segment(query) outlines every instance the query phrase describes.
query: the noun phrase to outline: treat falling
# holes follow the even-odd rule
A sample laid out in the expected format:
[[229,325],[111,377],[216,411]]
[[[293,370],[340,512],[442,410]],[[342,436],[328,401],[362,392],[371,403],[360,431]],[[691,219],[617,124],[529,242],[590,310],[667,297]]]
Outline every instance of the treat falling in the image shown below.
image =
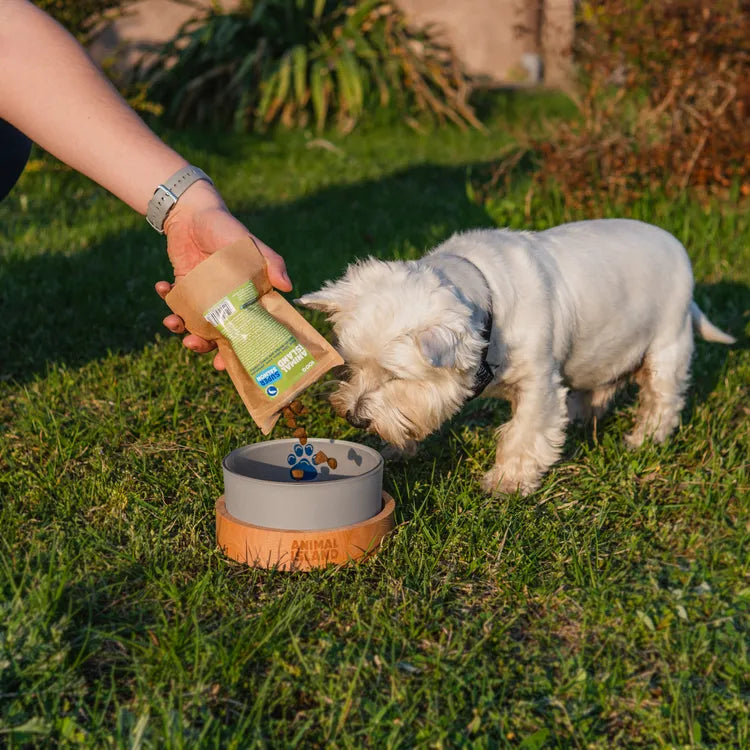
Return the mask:
[[293,436],[298,440],[299,444],[289,456],[290,464],[294,464],[290,472],[293,479],[300,481],[307,479],[314,479],[317,475],[316,465],[326,464],[334,471],[337,467],[337,460],[332,457],[328,457],[322,450],[318,451],[312,459],[312,466],[308,460],[313,451],[312,446],[308,445],[308,439],[306,429],[298,424],[297,417],[308,413],[308,409],[301,404],[299,400],[295,400],[283,409],[283,414],[286,425],[293,430]]

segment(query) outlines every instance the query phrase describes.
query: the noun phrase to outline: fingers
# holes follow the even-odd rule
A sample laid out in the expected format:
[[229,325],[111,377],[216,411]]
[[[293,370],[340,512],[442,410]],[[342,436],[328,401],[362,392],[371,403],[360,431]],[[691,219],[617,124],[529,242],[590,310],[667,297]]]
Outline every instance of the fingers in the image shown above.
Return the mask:
[[[175,314],[170,314],[163,319],[163,324],[171,333],[178,334],[184,333],[186,330],[183,320]],[[160,298],[165,299],[167,295],[175,285],[163,280],[155,283],[155,289]]]
[[155,283],[155,289],[160,298],[165,299],[167,295],[174,285],[172,283],[165,281],[160,281]]
[[171,333],[178,334],[184,333],[186,330],[183,320],[175,314],[170,314],[163,319],[163,324]]
[[190,350],[201,354],[209,352],[216,348],[216,342],[206,340],[194,334],[189,334],[183,338],[183,345]]
[[[216,342],[208,341],[194,334],[188,333],[183,340],[183,345],[187,348],[197,353],[206,353],[216,349]],[[184,334],[187,330],[181,317],[175,314],[170,314],[163,319],[163,324],[171,333],[178,334]],[[163,300],[175,284],[166,281],[160,281],[155,284],[155,290]],[[222,359],[217,354],[220,366],[214,365],[220,370],[224,370],[224,364]]]
[[292,283],[288,275],[285,264],[284,259],[277,253],[256,237],[252,236],[255,243],[266,261],[268,274],[270,280],[273,286],[279,290],[288,292],[292,290]]
[[[178,334],[184,333],[186,329],[183,320],[175,314],[170,314],[163,319],[163,324],[171,333]],[[165,299],[167,295],[175,285],[166,281],[160,281],[155,284],[155,289],[158,295],[163,299]]]
[[[206,340],[194,334],[189,333],[183,339],[183,345],[190,350],[201,354],[209,352],[217,348],[215,342]],[[178,334],[185,333],[187,330],[181,317],[175,314],[170,314],[163,319],[163,324],[171,333]],[[163,300],[174,285],[165,281],[160,281],[155,284],[155,290]],[[218,370],[224,370],[225,366],[224,361],[218,353],[214,359],[214,367]]]

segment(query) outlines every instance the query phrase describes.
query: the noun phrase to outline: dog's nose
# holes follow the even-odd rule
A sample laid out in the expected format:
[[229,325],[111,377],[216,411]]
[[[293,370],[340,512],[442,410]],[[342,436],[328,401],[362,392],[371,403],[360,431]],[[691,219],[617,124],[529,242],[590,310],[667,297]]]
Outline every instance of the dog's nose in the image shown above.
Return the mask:
[[353,411],[350,410],[346,412],[346,418],[349,423],[356,428],[361,429],[367,429],[372,421],[365,418],[358,417]]

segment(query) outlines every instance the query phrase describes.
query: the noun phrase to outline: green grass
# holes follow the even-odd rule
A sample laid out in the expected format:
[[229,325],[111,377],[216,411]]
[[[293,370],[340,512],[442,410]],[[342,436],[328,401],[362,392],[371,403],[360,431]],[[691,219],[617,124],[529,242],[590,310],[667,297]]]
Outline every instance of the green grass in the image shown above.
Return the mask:
[[[386,468],[386,487],[397,500],[397,528],[374,559],[355,567],[298,574],[253,570],[226,559],[215,549],[213,503],[222,490],[220,459],[234,447],[261,439],[226,376],[213,372],[209,359],[192,356],[160,328],[166,309],[151,287],[169,271],[161,240],[125,207],[89,182],[44,160],[0,207],[0,338],[3,376],[0,397],[0,743],[12,747],[478,747],[745,747],[750,746],[748,637],[749,609],[748,347],[697,344],[692,392],[682,428],[668,444],[627,452],[622,441],[633,414],[627,397],[596,431],[571,428],[563,458],[531,498],[487,499],[477,481],[493,458],[493,428],[509,414],[506,405],[476,400],[427,442],[418,459]],[[545,102],[504,100],[491,117],[490,136],[447,129],[419,135],[398,126],[373,125],[344,139],[330,135],[335,151],[300,134],[240,139],[210,133],[167,136],[215,178],[230,205],[255,232],[285,256],[298,294],[338,275],[354,256],[413,257],[459,228],[500,224],[539,228],[571,218],[556,195],[536,198],[526,219],[523,185],[481,206],[471,200],[470,179],[511,143],[507,130]],[[698,301],[717,324],[741,337],[746,328],[750,274],[750,215],[741,205],[711,205],[655,195],[632,206],[607,208],[604,213],[636,216],[664,226],[686,242],[695,266]],[[324,382],[306,392],[310,433],[379,444],[332,415]]]

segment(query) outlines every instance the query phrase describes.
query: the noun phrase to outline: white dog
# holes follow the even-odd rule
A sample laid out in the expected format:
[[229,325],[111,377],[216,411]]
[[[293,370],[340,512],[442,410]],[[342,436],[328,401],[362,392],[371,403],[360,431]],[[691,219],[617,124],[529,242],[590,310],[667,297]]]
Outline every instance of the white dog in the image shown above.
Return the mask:
[[325,311],[333,324],[338,346],[350,373],[331,399],[335,409],[355,426],[375,432],[402,451],[412,455],[418,443],[475,396],[500,397],[511,401],[513,418],[498,429],[495,464],[481,484],[487,492],[533,491],[544,473],[560,456],[567,420],[600,415],[630,374],[641,387],[635,425],[625,440],[635,447],[648,437],[661,442],[677,427],[689,377],[693,325],[705,340],[732,344],[735,340],[714,326],[692,300],[693,280],[690,262],[682,244],[666,231],[638,221],[616,219],[575,222],[537,233],[486,229],[456,234],[418,261],[388,262],[368,258],[349,267],[343,278],[297,300],[302,306]]

